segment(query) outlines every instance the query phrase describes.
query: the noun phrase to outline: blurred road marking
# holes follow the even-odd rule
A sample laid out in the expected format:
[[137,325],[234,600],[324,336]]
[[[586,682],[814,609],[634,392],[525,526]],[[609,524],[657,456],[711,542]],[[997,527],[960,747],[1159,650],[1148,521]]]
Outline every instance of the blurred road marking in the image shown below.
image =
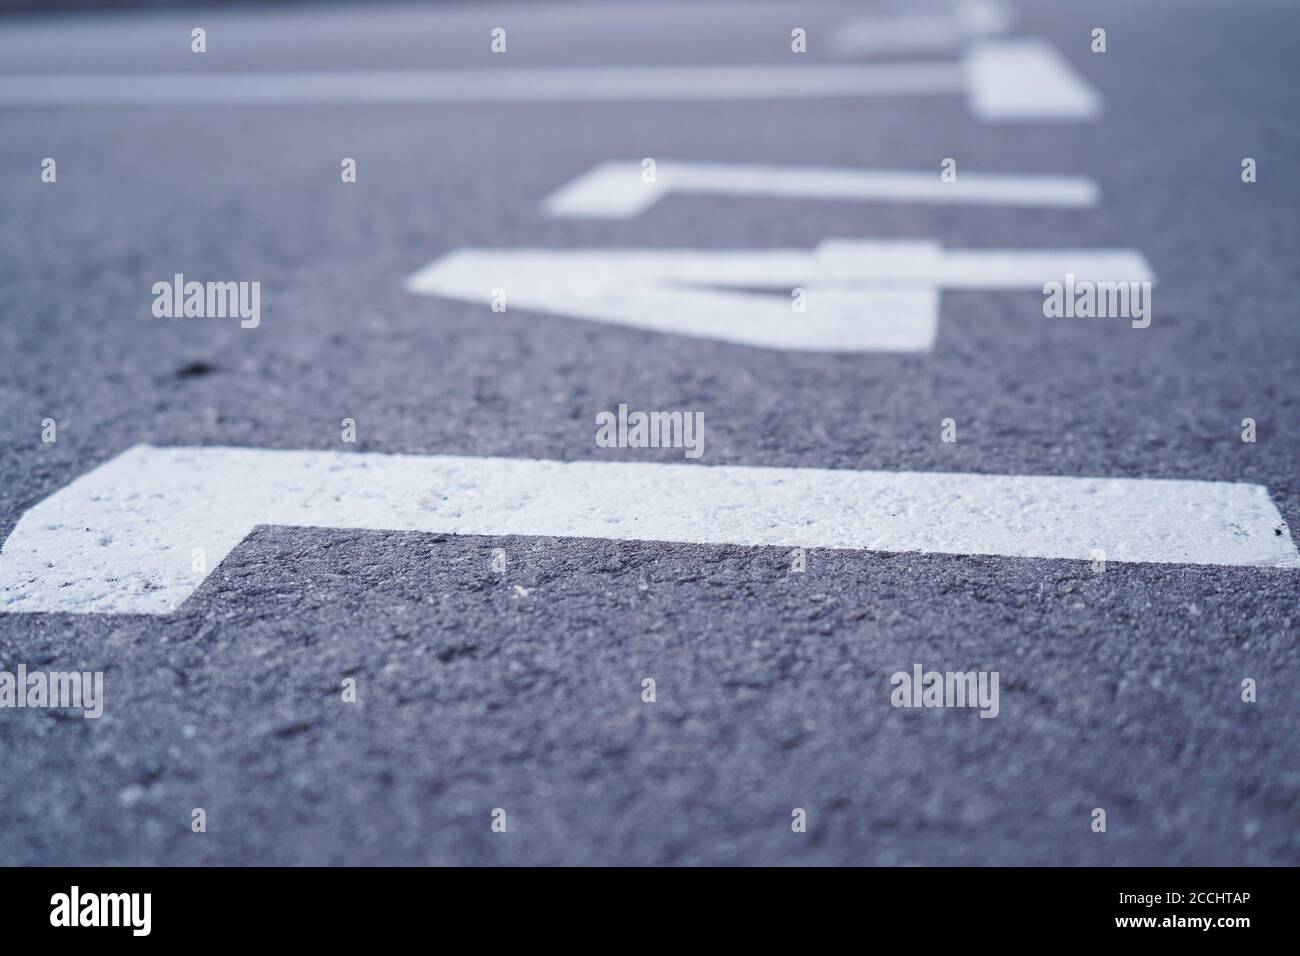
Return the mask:
[[817,199],[1058,207],[1089,207],[1096,204],[1100,191],[1092,180],[1079,177],[987,174],[960,172],[955,182],[942,182],[938,171],[918,172],[697,162],[656,159],[656,181],[644,182],[639,160],[605,162],[588,171],[544,199],[543,207],[548,216],[630,218],[640,214],[670,192],[679,192]]
[[[933,348],[938,322],[940,288],[1037,289],[1072,272],[1079,281],[1151,281],[1154,277],[1142,254],[1128,250],[944,250],[939,243],[925,241],[830,240],[813,249],[719,250],[697,249],[629,250],[464,249],[449,253],[406,279],[407,291],[490,305],[495,289],[504,292],[506,310],[523,309],[671,334],[719,340],[772,349],[846,352],[869,351],[925,351]],[[792,289],[803,288],[805,311],[795,311]],[[750,290],[782,290],[780,295]]]
[[975,113],[985,119],[1087,119],[1096,114],[1097,99],[1056,53],[1036,40],[987,45],[972,52],[965,66],[957,61],[718,67],[619,67],[516,70],[303,72],[299,73],[45,74],[0,75],[0,106],[94,106],[337,104],[456,102],[515,102],[744,99],[897,96],[968,93]]
[[0,76],[0,105],[194,105],[221,104],[586,101],[593,100],[777,98],[818,96],[845,97],[963,92],[967,83],[958,62],[851,65],[692,67],[612,67],[431,71],[354,71],[311,73],[217,73]]
[[[1090,560],[1100,548],[1106,561],[1300,568],[1300,555],[1266,489],[1260,485],[1196,481],[898,472],[436,456],[233,448],[158,448],[142,445],[131,448],[42,501],[24,514],[0,551],[0,612],[168,614],[177,608],[257,525],[428,532],[462,535],[513,535]],[[204,566],[195,568],[195,550],[204,553]]]
[[1101,99],[1053,48],[1037,40],[1018,40],[980,43],[972,47],[964,60],[971,93],[971,106],[976,116],[988,121],[1019,121],[1096,118],[1101,112]]
[[1007,4],[996,0],[965,0],[947,8],[916,5],[891,14],[877,12],[852,17],[836,26],[832,40],[833,49],[842,54],[883,53],[950,50],[958,48],[971,37],[987,37],[1006,32],[1014,20],[1013,12]]

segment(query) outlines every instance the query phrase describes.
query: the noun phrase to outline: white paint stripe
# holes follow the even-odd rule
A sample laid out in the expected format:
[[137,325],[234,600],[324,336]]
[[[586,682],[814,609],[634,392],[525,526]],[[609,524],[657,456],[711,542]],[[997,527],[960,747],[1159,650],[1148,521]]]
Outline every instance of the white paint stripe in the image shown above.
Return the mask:
[[991,41],[975,45],[968,53],[965,62],[971,94],[971,106],[976,116],[987,121],[1025,121],[1097,118],[1102,108],[1101,99],[1053,48],[1037,40]]
[[1138,253],[1128,250],[1066,249],[1062,250],[959,250],[945,255],[937,280],[943,287],[957,289],[1040,289],[1047,281],[1062,281],[1067,273],[1073,273],[1078,280],[1109,281],[1120,279],[1131,281],[1154,281],[1154,276],[1144,258]]
[[[1014,44],[982,46],[977,62],[897,62],[865,64],[711,67],[622,67],[514,70],[316,72],[312,73],[0,74],[0,106],[109,106],[330,104],[754,99],[897,96],[970,93],[972,106],[982,119],[1083,119],[1096,113],[1097,98],[1051,49],[1031,40]],[[1037,85],[1030,93],[1021,88],[1027,81]]]
[[[946,252],[938,243],[921,241],[830,240],[813,250],[607,250],[461,249],[443,257],[406,279],[408,291],[489,305],[495,289],[505,290],[507,313],[521,309],[660,332],[783,350],[908,352],[931,350],[936,337],[940,288],[1040,288],[1049,281],[1064,281],[1066,274],[1096,281],[1153,281],[1153,275],[1142,254],[1128,250],[1027,251],[989,250]],[[794,313],[789,292],[795,288],[806,289],[806,312]],[[782,289],[780,296],[740,289]]]
[[914,240],[899,241],[825,240],[817,249],[818,275],[844,280],[900,285],[919,284],[958,289],[1040,289],[1049,281],[1063,281],[1067,273],[1073,273],[1078,280],[1103,281],[1155,281],[1155,275],[1141,253],[1127,249],[1001,250],[944,250],[938,243]]
[[965,39],[961,26],[951,15],[936,12],[912,14],[894,17],[871,15],[857,16],[838,25],[834,30],[833,47],[840,54],[860,54],[911,51],[944,51],[958,48]]
[[[806,288],[807,312],[793,313],[789,291],[811,277],[812,255],[798,251],[736,253],[683,250],[640,252],[489,250],[465,249],[449,254],[407,279],[407,290],[488,305],[493,289],[505,289],[507,310],[529,310],[659,332],[783,350],[853,351],[922,351],[932,347],[937,319],[937,292],[932,289],[846,289]],[[786,289],[782,296],[698,286],[707,285]]]
[[512,535],[1074,559],[1088,559],[1101,548],[1109,561],[1299,568],[1300,557],[1277,510],[1262,485],[1192,481],[984,475],[635,463],[584,462],[223,448],[157,448],[137,445],[41,502],[23,516],[0,552],[0,612],[171,613],[206,577],[191,570],[193,549],[203,549],[211,570],[258,525],[418,531],[466,535]]
[[941,6],[930,8],[914,6],[897,15],[871,14],[856,16],[835,27],[832,44],[834,49],[842,54],[888,53],[949,50],[957,48],[970,37],[990,36],[1006,32],[1014,21],[1013,13],[1007,5],[996,0],[967,0],[945,9]]
[[956,7],[957,17],[966,33],[973,36],[989,36],[1006,32],[1014,25],[1016,15],[1011,6],[1001,0],[962,0]]
[[967,89],[961,68],[954,62],[847,65],[701,67],[636,67],[426,71],[415,70],[302,73],[238,73],[47,75],[0,76],[0,105],[194,105],[239,104],[478,102],[682,100],[813,97],[846,97],[959,93]]
[[1041,207],[1091,207],[1098,201],[1099,189],[1092,180],[1080,177],[981,174],[961,171],[954,182],[942,182],[937,168],[931,172],[918,172],[697,162],[656,159],[656,181],[644,182],[639,160],[612,161],[596,166],[547,197],[542,205],[547,215],[617,219],[637,216],[667,194],[674,192],[764,196],[788,198],[928,203],[983,204]]

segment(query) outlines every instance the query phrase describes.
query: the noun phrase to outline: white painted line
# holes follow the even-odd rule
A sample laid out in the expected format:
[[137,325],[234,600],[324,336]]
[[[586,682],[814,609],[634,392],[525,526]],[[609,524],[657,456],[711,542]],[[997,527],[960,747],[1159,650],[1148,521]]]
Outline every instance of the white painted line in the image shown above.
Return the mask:
[[[607,67],[510,70],[124,74],[0,74],[0,106],[158,106],[504,102],[758,99],[901,96],[969,93],[977,115],[991,119],[1082,119],[1093,115],[1096,98],[1049,47],[1023,40],[1002,53],[1000,45],[984,45],[974,66],[955,61],[715,67]],[[1019,89],[1025,80],[1038,84],[1031,94]],[[1030,70],[1028,78],[1015,75]]]
[[1061,277],[1070,272],[1090,281],[1154,281],[1153,274],[1140,254],[1127,250],[1090,249],[1031,250],[958,250],[945,254],[934,280],[947,289],[1040,289],[1048,281],[1062,281]]
[[945,51],[959,48],[965,38],[960,25],[953,17],[938,13],[922,13],[898,17],[887,17],[871,15],[855,17],[835,28],[833,47],[837,53],[847,55],[873,54],[906,51]]
[[0,105],[211,105],[234,104],[489,102],[672,100],[875,96],[962,93],[967,87],[960,65],[954,62],[910,63],[714,67],[616,67],[432,71],[411,70],[302,73],[198,73],[176,74],[34,75],[0,76]]
[[967,0],[947,7],[915,5],[901,12],[892,15],[877,13],[856,16],[835,27],[832,44],[837,53],[848,55],[911,52],[931,52],[957,49],[970,37],[985,37],[1005,33],[1014,21],[1014,14],[1008,5],[997,0]]
[[965,62],[971,95],[971,106],[976,116],[987,121],[1028,121],[1096,118],[1102,111],[1101,99],[1051,46],[1036,40],[991,41],[975,45],[968,53]]
[[[533,311],[654,331],[782,350],[849,352],[872,351],[902,352],[931,350],[937,331],[940,288],[1037,288],[1073,273],[1079,281],[1153,281],[1153,275],[1142,254],[1128,250],[1025,251],[1009,250],[945,251],[938,243],[925,241],[829,240],[812,250],[608,250],[462,249],[448,254],[406,279],[407,291],[490,305],[495,290],[504,290],[507,317],[514,310]],[[793,311],[791,291],[804,288],[806,311]],[[763,289],[782,290],[782,294],[766,294]]]
[[193,570],[195,548],[203,551],[210,572],[258,525],[411,531],[465,535],[515,535],[1088,560],[1100,548],[1108,561],[1300,568],[1300,555],[1266,489],[1259,485],[1192,481],[865,471],[672,464],[580,462],[310,451],[135,446],[39,503],[22,517],[0,552],[0,612],[170,614],[201,585],[207,572]]
[[1014,24],[1016,16],[1011,6],[1002,0],[960,0],[956,7],[957,18],[966,34],[974,36],[989,36],[1007,32]]
[[965,39],[961,26],[953,16],[937,12],[926,12],[893,17],[876,15],[857,16],[838,25],[834,30],[833,47],[837,53],[845,55],[874,54],[907,51],[931,52],[957,49]]
[[656,158],[656,177],[654,182],[643,182],[641,164],[636,160],[610,161],[592,168],[544,199],[543,210],[550,216],[622,219],[638,215],[672,192],[793,198],[922,203],[987,204],[1034,207],[1090,207],[1097,203],[1100,191],[1094,181],[1081,177],[983,174],[961,171],[954,182],[942,182],[938,171],[919,172],[698,162]]

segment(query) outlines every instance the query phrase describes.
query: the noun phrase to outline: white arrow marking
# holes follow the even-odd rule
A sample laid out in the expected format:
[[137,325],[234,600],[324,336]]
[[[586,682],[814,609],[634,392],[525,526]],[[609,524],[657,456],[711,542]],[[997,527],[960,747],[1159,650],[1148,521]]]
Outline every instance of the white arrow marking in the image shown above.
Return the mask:
[[[1127,250],[992,250],[944,251],[938,243],[922,241],[889,242],[844,240],[823,242],[816,250],[531,250],[461,249],[445,256],[406,279],[407,290],[488,305],[495,289],[505,290],[507,309],[522,309],[673,334],[721,340],[771,349],[822,351],[923,351],[932,349],[937,328],[940,288],[1039,289],[1048,281],[1063,281],[1067,273],[1095,281],[1150,281],[1154,278],[1142,254]],[[806,312],[794,313],[789,291],[805,288]],[[775,295],[737,289],[780,289],[787,294]]]
[[0,552],[0,611],[167,614],[192,594],[207,574],[191,571],[193,549],[202,549],[212,570],[258,525],[416,531],[464,535],[514,535],[1088,560],[1101,548],[1109,561],[1299,568],[1300,558],[1284,523],[1263,486],[1220,482],[895,472],[670,464],[541,461],[516,459],[225,448],[162,448],[135,446],[39,503],[22,517]]
[[318,73],[57,74],[0,75],[0,105],[16,106],[297,104],[317,103],[537,102],[560,101],[692,100],[894,96],[968,93],[976,115],[984,119],[1090,119],[1098,112],[1096,97],[1051,48],[1037,41],[994,42],[971,52],[965,63],[941,62],[725,67],[625,67],[516,70],[421,71],[365,71]]
[[955,49],[972,37],[986,37],[1006,32],[1014,20],[1013,13],[1007,5],[996,0],[966,0],[946,10],[915,5],[896,15],[872,14],[854,17],[840,24],[834,32],[833,45],[838,53],[851,54],[914,51],[931,51]]
[[635,217],[671,192],[782,197],[786,198],[965,204],[998,204],[1039,207],[1091,207],[1098,201],[1099,189],[1092,180],[1080,177],[988,174],[961,172],[953,182],[942,182],[938,171],[916,172],[698,162],[656,159],[656,179],[645,183],[639,160],[611,161],[598,165],[545,198],[543,208],[548,215],[615,219]]

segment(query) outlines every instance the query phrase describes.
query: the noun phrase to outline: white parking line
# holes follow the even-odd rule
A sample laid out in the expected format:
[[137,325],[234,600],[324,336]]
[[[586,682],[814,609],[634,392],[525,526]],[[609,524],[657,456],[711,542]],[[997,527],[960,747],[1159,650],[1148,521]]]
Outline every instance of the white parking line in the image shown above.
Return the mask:
[[1023,121],[1094,118],[1101,113],[1101,99],[1050,46],[1036,40],[1020,40],[974,44],[965,60],[972,111],[984,120]]
[[[1100,548],[1108,561],[1299,568],[1300,556],[1266,489],[1259,485],[1196,481],[898,472],[402,455],[316,451],[135,446],[39,503],[22,517],[0,551],[0,612],[169,614],[258,525],[413,531],[466,535],[514,535],[1087,560]],[[203,552],[204,566],[195,568],[196,550]]]
[[[870,97],[969,93],[973,110],[983,119],[1088,119],[1096,114],[1096,97],[1055,52],[1037,41],[992,43],[971,52],[966,68],[958,61],[718,67],[628,67],[438,71],[372,71],[291,73],[58,74],[0,75],[0,106],[225,105],[417,103],[760,99],[823,97]],[[1028,81],[1037,85],[1029,94],[1022,87]]]
[[1014,14],[1008,5],[997,0],[964,0],[946,8],[917,5],[892,13],[877,12],[855,16],[837,25],[832,35],[832,47],[839,53],[847,55],[874,54],[885,52],[931,51],[957,49],[970,38],[991,36],[1006,32],[1014,22]]
[[704,67],[634,67],[427,71],[420,70],[301,73],[229,73],[0,76],[0,105],[217,105],[236,104],[488,102],[667,100],[882,96],[908,94],[947,94],[964,92],[967,81],[958,62],[896,64]]
[[993,204],[1033,207],[1090,207],[1097,203],[1100,191],[1094,181],[1081,177],[988,174],[961,172],[953,182],[942,182],[938,170],[921,172],[682,161],[656,158],[655,180],[644,182],[640,160],[609,161],[592,168],[547,197],[542,206],[550,216],[626,219],[638,215],[672,192],[793,198],[922,203]]
[[[940,289],[1041,289],[1046,282],[1064,280],[1067,273],[1093,281],[1151,281],[1154,277],[1142,254],[1129,250],[944,250],[939,243],[924,241],[831,240],[814,249],[738,250],[677,249],[657,250],[462,249],[448,254],[406,279],[408,291],[489,305],[500,289],[506,311],[523,309],[665,333],[712,339],[771,349],[846,352],[871,351],[925,351],[933,348],[938,322]],[[794,289],[804,289],[803,311],[795,311]],[[781,289],[781,296],[744,290]]]

